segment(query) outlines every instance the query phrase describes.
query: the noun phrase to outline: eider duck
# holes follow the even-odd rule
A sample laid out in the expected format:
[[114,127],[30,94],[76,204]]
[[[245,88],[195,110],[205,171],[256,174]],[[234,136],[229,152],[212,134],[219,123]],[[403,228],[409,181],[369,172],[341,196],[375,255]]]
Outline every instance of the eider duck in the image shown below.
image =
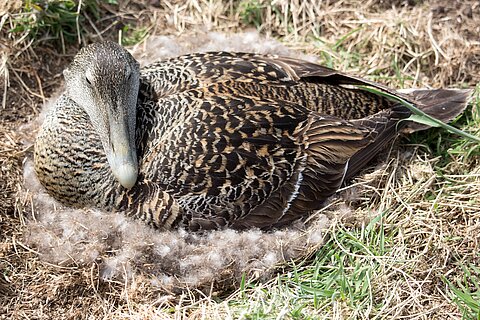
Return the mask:
[[312,63],[291,58],[247,53],[217,52],[190,54],[157,62],[140,69],[139,64],[125,48],[113,42],[106,41],[92,44],[81,49],[64,72],[66,90],[46,117],[35,143],[34,162],[36,174],[48,193],[65,205],[121,211],[159,229],[179,227],[194,231],[231,227],[239,229],[254,227],[265,229],[278,227],[305,216],[322,207],[325,201],[362,168],[407,125],[411,112],[402,105],[356,86],[369,86],[402,98],[442,120],[450,120],[465,109],[469,91],[453,90],[421,90],[403,94],[373,82],[349,75]]

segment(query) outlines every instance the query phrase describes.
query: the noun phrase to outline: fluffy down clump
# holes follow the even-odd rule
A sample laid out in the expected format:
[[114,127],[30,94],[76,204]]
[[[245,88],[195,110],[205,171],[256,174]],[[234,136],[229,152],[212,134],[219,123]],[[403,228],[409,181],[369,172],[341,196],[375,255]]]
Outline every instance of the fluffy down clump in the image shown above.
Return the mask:
[[[73,266],[87,266],[95,263],[99,265],[101,277],[106,280],[146,276],[151,279],[152,284],[169,290],[187,288],[198,288],[209,287],[213,284],[222,285],[230,285],[240,280],[243,273],[260,278],[268,277],[275,266],[291,259],[301,256],[313,248],[320,246],[324,241],[323,232],[328,226],[328,218],[319,214],[311,218],[307,224],[299,223],[284,229],[270,232],[251,230],[239,232],[230,229],[210,232],[202,235],[188,233],[183,230],[160,232],[120,214],[91,209],[75,209],[62,206],[47,194],[36,178],[31,158],[26,160],[24,170],[24,191],[26,198],[31,199],[31,215],[28,220],[25,242],[39,253],[42,259],[53,264]],[[189,52],[219,50],[243,51],[289,55],[289,51],[277,41],[261,39],[256,33],[247,33],[228,36],[216,33],[202,34],[194,39],[175,39],[171,37],[153,37],[143,45],[135,48],[134,53],[143,65],[161,58],[183,54]],[[25,141],[29,144],[33,142],[33,133],[43,120],[42,115],[25,130]]]
[[274,39],[266,39],[262,37],[255,31],[242,33],[232,34],[227,35],[219,32],[198,33],[195,37],[183,35],[179,37],[165,36],[157,36],[151,37],[146,41],[134,47],[132,52],[142,66],[160,59],[196,52],[222,51],[245,52],[252,52],[262,54],[274,54],[282,56],[290,56],[303,59],[308,61],[315,62],[316,57],[292,51]]

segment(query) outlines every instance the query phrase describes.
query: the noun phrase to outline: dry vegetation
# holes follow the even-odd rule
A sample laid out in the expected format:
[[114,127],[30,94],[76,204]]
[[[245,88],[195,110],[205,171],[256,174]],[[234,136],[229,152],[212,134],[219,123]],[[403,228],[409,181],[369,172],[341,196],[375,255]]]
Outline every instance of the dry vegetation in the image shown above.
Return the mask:
[[[338,196],[323,213],[333,218],[326,244],[315,253],[305,253],[305,259],[281,266],[271,281],[250,281],[236,278],[234,288],[212,286],[208,291],[185,290],[181,293],[169,292],[152,284],[150,275],[146,273],[126,280],[103,280],[100,266],[95,261],[87,265],[58,265],[42,260],[35,247],[26,244],[31,203],[23,190],[23,165],[26,157],[31,155],[31,139],[17,128],[36,119],[44,103],[62,83],[61,70],[81,44],[105,38],[120,39],[125,44],[135,44],[148,35],[178,35],[185,43],[199,41],[198,34],[206,31],[237,32],[256,27],[265,37],[276,37],[290,48],[319,58],[322,63],[396,87],[476,87],[480,81],[480,4],[476,1],[386,1],[376,0],[310,1],[250,0],[122,1],[98,2],[83,0],[81,19],[67,12],[63,17],[68,23],[59,25],[51,21],[38,30],[18,29],[18,25],[32,25],[40,15],[27,9],[27,4],[45,3],[37,1],[10,1],[0,4],[0,102],[0,318],[60,319],[65,318],[240,318],[351,318],[454,319],[479,317],[480,301],[480,162],[478,146],[436,129],[400,140]],[[480,123],[478,88],[470,110],[456,124],[478,135]]]

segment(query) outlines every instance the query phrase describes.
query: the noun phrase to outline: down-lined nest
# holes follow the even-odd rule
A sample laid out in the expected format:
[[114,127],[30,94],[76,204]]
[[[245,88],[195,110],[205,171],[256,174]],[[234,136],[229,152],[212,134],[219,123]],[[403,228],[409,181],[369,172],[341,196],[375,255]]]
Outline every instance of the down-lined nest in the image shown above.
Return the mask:
[[[93,263],[98,264],[101,278],[105,280],[124,280],[141,275],[150,279],[151,283],[169,291],[178,291],[195,288],[228,287],[240,281],[244,273],[248,278],[267,278],[277,265],[309,253],[323,243],[323,232],[328,226],[328,220],[324,215],[318,214],[311,218],[308,224],[298,223],[284,229],[268,232],[253,230],[239,232],[230,229],[199,234],[193,234],[180,230],[161,232],[154,230],[140,222],[125,217],[120,214],[91,210],[71,209],[60,205],[47,195],[36,179],[31,158],[24,165],[25,194],[20,197],[27,200],[25,206],[31,209],[27,217],[26,230],[24,237],[25,244],[38,252],[42,260],[58,266],[89,266]],[[277,41],[262,39],[256,32],[228,35],[217,33],[198,34],[194,41],[190,38],[152,37],[133,52],[144,65],[160,59],[187,53],[224,50],[235,51],[249,51],[261,53],[278,53],[287,55],[291,52]],[[26,141],[33,143],[33,136],[41,123],[44,110],[38,119],[23,128]],[[52,99],[46,108],[56,100]]]

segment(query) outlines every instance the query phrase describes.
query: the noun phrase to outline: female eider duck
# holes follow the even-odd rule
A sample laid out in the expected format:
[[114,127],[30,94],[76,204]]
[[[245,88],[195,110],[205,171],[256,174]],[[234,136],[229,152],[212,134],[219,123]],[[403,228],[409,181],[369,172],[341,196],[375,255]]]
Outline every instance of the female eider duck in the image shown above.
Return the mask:
[[337,191],[344,181],[352,177],[388,143],[408,121],[402,121],[411,115],[410,111],[398,103],[360,88],[355,85],[369,86],[402,98],[442,120],[452,119],[464,109],[469,92],[456,90],[421,90],[405,95],[372,82],[355,77],[312,63],[290,58],[243,53],[215,52],[191,54],[161,61],[140,69],[137,61],[120,45],[108,41],[90,45],[80,50],[64,73],[67,89],[46,117],[35,144],[35,170],[40,181],[52,196],[66,205],[122,211],[158,228],[182,227],[192,231],[230,227],[237,229],[255,227],[266,229],[281,226],[321,208],[326,199]]

